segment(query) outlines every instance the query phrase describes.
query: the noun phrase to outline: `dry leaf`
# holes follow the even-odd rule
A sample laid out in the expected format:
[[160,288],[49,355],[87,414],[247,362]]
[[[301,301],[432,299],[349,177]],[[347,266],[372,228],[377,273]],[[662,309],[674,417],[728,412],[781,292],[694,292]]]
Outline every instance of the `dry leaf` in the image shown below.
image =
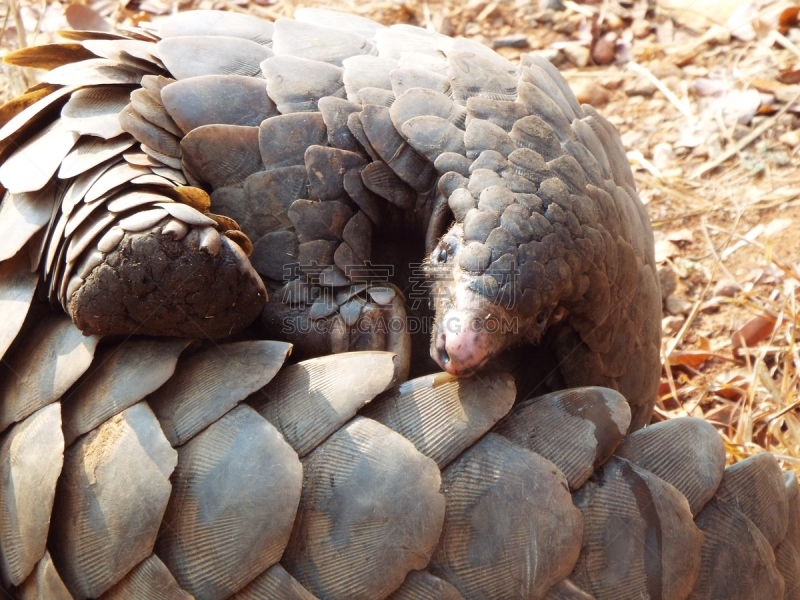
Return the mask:
[[779,20],[780,31],[785,35],[789,29],[798,25],[798,15],[800,12],[800,8],[796,6],[792,6],[785,9],[780,13]]
[[114,31],[114,26],[94,10],[81,4],[70,4],[65,11],[65,15],[70,27],[76,30],[84,30],[110,32]]
[[687,350],[683,351],[674,351],[669,356],[669,362],[671,366],[676,366],[680,365],[687,366],[696,370],[713,356],[711,352],[692,350]]
[[755,317],[749,321],[741,328],[733,334],[731,339],[734,356],[739,357],[740,355],[739,350],[744,347],[753,347],[770,336],[774,330],[776,323],[776,319],[770,315],[764,314]]

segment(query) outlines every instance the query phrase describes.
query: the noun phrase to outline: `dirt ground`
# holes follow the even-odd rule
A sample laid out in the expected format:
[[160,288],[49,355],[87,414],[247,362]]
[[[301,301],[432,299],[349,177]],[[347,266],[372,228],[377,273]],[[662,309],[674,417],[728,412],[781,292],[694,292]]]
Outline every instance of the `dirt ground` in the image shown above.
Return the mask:
[[[524,52],[540,52],[561,69],[582,102],[592,104],[618,127],[654,228],[664,302],[663,374],[656,419],[690,415],[708,418],[725,437],[732,462],[767,447],[800,471],[800,358],[797,333],[800,278],[800,171],[796,168],[800,146],[800,30],[797,5],[787,1],[709,0],[603,0],[585,3],[567,0],[371,1],[324,0],[306,5],[333,7],[368,16],[386,24],[411,23],[447,34],[480,40],[514,61]],[[302,4],[286,0],[231,1],[227,0],[100,0],[86,4],[107,20],[132,24],[188,8],[214,8],[250,12],[270,19],[289,15]],[[56,30],[68,27],[64,2],[9,0],[0,5],[0,55],[24,45],[56,40]],[[36,73],[0,65],[0,100],[6,100],[36,82]],[[70,20],[88,17],[74,10]]]

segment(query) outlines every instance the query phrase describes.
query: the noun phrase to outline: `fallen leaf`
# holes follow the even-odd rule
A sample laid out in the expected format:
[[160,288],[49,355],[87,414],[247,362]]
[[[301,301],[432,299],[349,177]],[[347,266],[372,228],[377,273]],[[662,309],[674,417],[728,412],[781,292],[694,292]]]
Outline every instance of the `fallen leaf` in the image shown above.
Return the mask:
[[793,84],[800,83],[800,70],[794,69],[788,69],[781,71],[779,77],[779,81],[786,84]]
[[790,27],[796,27],[798,24],[798,14],[800,14],[800,8],[796,6],[785,8],[780,14],[779,19],[779,24],[781,32],[785,35]]
[[704,363],[708,361],[713,355],[712,353],[704,351],[690,350],[672,352],[669,356],[669,362],[671,366],[676,366],[680,365],[687,366],[696,370]]
[[749,321],[741,328],[733,334],[731,339],[734,357],[740,357],[739,349],[746,347],[753,347],[770,336],[773,332],[776,324],[776,318],[766,314],[755,317]]
[[84,30],[110,32],[114,31],[113,25],[94,10],[81,4],[70,4],[65,11],[65,15],[70,27],[76,30]]
[[793,84],[789,85],[781,82],[775,79],[767,78],[756,78],[750,83],[751,87],[760,92],[774,95],[779,102],[786,103],[792,101],[800,90],[800,86]]

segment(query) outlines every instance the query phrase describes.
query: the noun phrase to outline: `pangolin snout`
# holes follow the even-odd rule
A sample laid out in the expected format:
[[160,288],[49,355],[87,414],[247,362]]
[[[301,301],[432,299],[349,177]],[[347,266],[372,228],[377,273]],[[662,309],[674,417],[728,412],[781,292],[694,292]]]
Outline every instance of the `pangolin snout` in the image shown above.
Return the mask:
[[469,376],[484,366],[499,348],[498,335],[491,322],[492,316],[480,317],[465,311],[452,310],[448,312],[439,320],[431,347],[431,356],[446,372],[456,376]]

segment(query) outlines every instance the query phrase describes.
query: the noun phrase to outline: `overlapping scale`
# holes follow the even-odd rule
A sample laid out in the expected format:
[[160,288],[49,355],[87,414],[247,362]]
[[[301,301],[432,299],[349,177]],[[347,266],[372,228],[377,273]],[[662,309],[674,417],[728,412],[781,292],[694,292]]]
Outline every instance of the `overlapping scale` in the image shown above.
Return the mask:
[[143,403],[139,403],[114,416],[66,450],[62,474],[59,480],[50,531],[49,547],[58,570],[69,590],[76,598],[97,597],[123,578],[126,573],[151,554],[172,488],[169,478],[176,464],[177,455],[165,438],[152,411]]
[[41,600],[45,598],[53,600],[74,600],[55,568],[49,553],[46,551],[43,557],[37,564],[34,570],[31,574],[19,588],[18,592],[21,600]]
[[774,549],[776,566],[784,581],[784,600],[794,600],[800,597],[800,555],[791,542],[785,539]]
[[237,37],[184,34],[176,37],[168,37],[157,43],[157,50],[167,69],[174,78],[178,80],[207,75],[240,75],[252,77],[260,74],[260,63],[274,54],[270,49],[254,41]]
[[290,444],[301,457],[305,456],[354,416],[361,407],[392,385],[394,378],[394,356],[385,352],[358,352],[339,355],[333,355],[309,360],[285,368],[263,389],[248,398],[248,403],[279,430]]
[[186,357],[179,362],[175,375],[148,396],[147,400],[160,422],[165,434],[173,445],[181,445],[230,410],[239,402],[268,383],[282,366],[291,349],[288,343],[268,341],[245,341],[214,346]]
[[591,481],[577,492],[574,499],[584,518],[583,541],[579,559],[569,578],[581,589],[601,598],[630,598],[640,596],[671,598],[685,598],[692,588],[701,569],[701,549],[704,537],[693,521],[687,500],[672,486],[650,473],[615,456],[602,466],[596,481]]
[[702,559],[698,579],[688,598],[692,600],[711,598],[729,598],[733,600],[756,598],[767,600],[778,600],[784,597],[784,581],[776,566],[774,554],[769,542],[756,525],[735,506],[719,498],[712,498],[696,517],[696,523],[703,534]]
[[[178,449],[178,463],[172,479],[174,490],[164,516],[164,522],[156,547],[156,554],[163,560],[182,588],[199,600],[227,597],[241,589],[280,558],[288,540],[300,496],[303,472],[299,459],[277,430],[248,406],[242,405],[232,410]],[[242,515],[261,515],[256,519],[245,519]]]
[[24,143],[7,158],[0,166],[0,182],[11,194],[17,194],[25,192],[34,192],[45,187],[49,181],[78,139],[80,135],[66,129],[60,120],[55,120]]
[[434,576],[427,571],[411,571],[406,578],[402,586],[395,591],[392,595],[388,597],[388,600],[463,600],[463,597],[456,588],[444,580]]
[[92,361],[98,341],[97,336],[84,336],[65,315],[48,315],[25,330],[25,335],[19,339],[3,362],[3,375],[0,379],[0,430],[4,430],[11,424],[19,421],[61,398],[89,367]]
[[445,511],[444,498],[440,492],[441,479],[435,463],[418,452],[408,440],[375,421],[358,417],[340,429],[308,455],[303,461],[304,487],[291,539],[282,560],[283,567],[317,597],[367,600],[385,597],[401,585],[409,570],[425,568],[436,545]]
[[119,582],[101,596],[101,600],[127,600],[139,598],[151,600],[191,600],[192,596],[180,588],[172,575],[162,561],[153,553],[135,567]]
[[[265,83],[259,79],[238,75],[206,75],[181,80],[170,84],[161,89],[160,96],[165,108],[185,134],[204,125],[223,124],[256,127],[265,119],[278,114],[275,106],[266,93]],[[221,103],[214,100],[223,96],[227,101]]]
[[788,499],[781,469],[774,455],[768,452],[761,452],[726,468],[716,494],[718,498],[737,508],[756,525],[773,548],[785,537],[788,527]]
[[203,10],[196,10],[183,12],[173,15],[159,23],[156,29],[159,36],[163,39],[181,36],[190,36],[194,35],[218,37],[233,36],[263,44],[270,44],[275,26],[269,21],[241,13]]
[[0,525],[0,572],[5,585],[19,585],[27,578],[37,563],[44,555],[57,481],[62,469],[64,446],[64,439],[61,433],[61,406],[56,403],[39,410],[11,428],[0,437]]
[[109,345],[101,349],[87,373],[63,400],[63,430],[68,445],[81,435],[91,430],[110,418],[140,401],[150,393],[161,387],[173,374],[179,355],[189,345],[189,340],[179,339],[158,340],[145,338],[133,338],[122,343]]
[[429,568],[432,573],[454,585],[465,598],[541,597],[554,584],[569,574],[580,552],[583,521],[580,512],[572,505],[565,477],[550,461],[495,434],[490,434],[466,451],[442,472],[442,482],[447,508],[443,530]]
[[515,399],[516,391],[512,377],[506,373],[489,373],[478,379],[467,380],[458,379],[444,372],[407,381],[365,407],[360,413],[385,425],[410,440],[420,452],[436,461],[438,467],[443,468],[474,443],[508,412]]
[[568,579],[565,579],[555,585],[550,589],[545,597],[545,600],[595,600],[594,596],[585,592]]
[[726,459],[724,445],[715,428],[702,419],[686,417],[668,420],[635,432],[625,438],[615,452],[616,455],[656,475],[676,488],[688,499],[694,517],[716,491],[722,479]]
[[618,393],[603,388],[583,388],[556,392],[517,403],[508,415],[495,426],[493,431],[507,438],[514,443],[537,453],[554,462],[565,475],[571,490],[576,490],[587,481],[595,469],[606,461],[625,435],[630,423],[630,411],[624,398]]
[[19,332],[28,313],[38,279],[38,274],[30,271],[30,261],[27,253],[24,249],[11,258],[0,263],[0,312],[4,317],[0,322],[0,357],[2,359]]
[[314,596],[301,585],[279,564],[275,564],[257,577],[243,589],[231,596],[231,600],[260,600],[267,598],[278,600],[316,600]]

